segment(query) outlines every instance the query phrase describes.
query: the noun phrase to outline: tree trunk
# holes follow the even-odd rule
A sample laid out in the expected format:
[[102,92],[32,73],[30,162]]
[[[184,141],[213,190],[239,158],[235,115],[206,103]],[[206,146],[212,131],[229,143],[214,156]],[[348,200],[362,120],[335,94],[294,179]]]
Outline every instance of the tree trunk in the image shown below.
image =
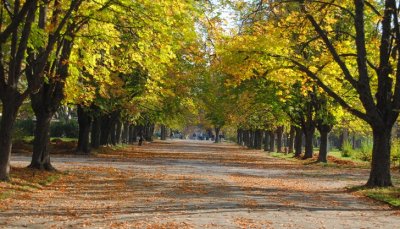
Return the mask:
[[249,133],[249,140],[248,147],[250,148],[254,148],[254,131],[250,130]]
[[142,125],[138,126],[136,126],[136,127],[132,129],[132,135],[134,135],[134,139],[136,143],[137,137],[139,137],[138,145],[140,146],[142,145],[144,140],[145,140],[144,137],[144,131],[145,127]]
[[166,132],[166,126],[165,125],[161,125],[161,134],[160,139],[162,140],[166,140],[167,132],[166,134],[167,130]]
[[373,127],[373,147],[371,167],[370,176],[368,181],[366,185],[370,187],[379,187],[392,186],[391,176],[390,169],[390,155],[391,127],[381,128]]
[[111,114],[110,123],[110,133],[109,140],[110,138],[110,143],[115,146],[117,143],[117,125],[119,121],[119,112],[115,111]]
[[101,121],[100,128],[101,128],[100,135],[100,145],[107,145],[109,142],[110,130],[111,118],[107,115],[102,115],[100,123]]
[[276,132],[277,138],[277,152],[281,153],[282,151],[283,153],[282,146],[283,131],[284,127],[283,126],[279,126],[281,127],[278,127]]
[[110,142],[109,143],[114,146],[117,144],[116,137],[116,122],[112,121],[110,125],[110,134],[109,138]]
[[243,130],[242,135],[243,146],[246,146],[247,148],[248,144],[248,130]]
[[294,144],[295,132],[295,127],[292,125],[290,128],[288,143],[288,153],[291,154],[293,153]]
[[345,142],[348,142],[348,138],[349,132],[347,128],[344,128],[341,134],[340,138],[340,142],[339,149],[342,150],[343,150],[343,146]]
[[328,137],[329,131],[325,130],[320,130],[320,145],[319,149],[318,162],[322,162],[326,163],[327,162],[328,146]]
[[145,131],[144,132],[144,136],[146,141],[150,142],[153,141],[154,125],[155,124],[148,124],[144,126]]
[[134,135],[135,129],[138,128],[133,125],[129,125],[129,144],[133,144],[134,140]]
[[79,134],[78,141],[77,149],[76,150],[78,154],[89,154],[90,152],[90,144],[89,139],[91,126],[92,118],[89,113],[89,112],[84,109],[81,105],[78,105],[77,113],[78,113]]
[[244,142],[244,135],[245,133],[243,129],[240,129],[240,139],[239,143],[242,147],[245,143]]
[[50,161],[50,155],[48,151],[48,146],[50,138],[49,131],[50,133],[50,124],[53,114],[45,112],[41,112],[36,114],[36,125],[34,133],[33,150],[32,159],[30,165],[27,167],[31,168],[43,170],[53,171],[55,170]]
[[140,126],[130,125],[129,128],[129,143],[132,144],[136,142],[137,142],[137,138],[139,130],[140,131],[142,131],[142,127]]
[[269,135],[268,131],[264,131],[264,151],[269,151]]
[[219,127],[215,127],[215,132],[216,134],[215,139],[215,143],[219,143],[220,141],[219,132],[220,134],[220,128]]
[[129,142],[129,122],[124,122],[123,126],[122,141],[124,144],[128,144]]
[[300,157],[302,152],[303,133],[300,127],[295,127],[295,153],[294,157]]
[[99,117],[95,117],[93,120],[93,122],[91,132],[91,147],[95,149],[98,149],[100,145],[101,129],[101,118]]
[[269,138],[270,142],[268,143],[270,143],[270,147],[269,148],[270,152],[275,152],[275,135],[274,131],[269,131]]
[[262,148],[262,142],[263,134],[262,130],[259,130],[259,129],[255,131],[255,147],[253,148],[261,150]]
[[117,122],[116,129],[116,142],[117,144],[121,144],[122,142],[122,123],[119,119]]
[[307,129],[304,131],[305,137],[305,153],[303,159],[313,158],[313,144],[314,130],[315,132],[314,128],[309,128],[311,129]]
[[3,107],[0,125],[0,181],[5,181],[9,180],[10,162],[11,151],[12,145],[12,140],[13,128],[17,115],[20,104],[14,104],[8,101],[3,101]]

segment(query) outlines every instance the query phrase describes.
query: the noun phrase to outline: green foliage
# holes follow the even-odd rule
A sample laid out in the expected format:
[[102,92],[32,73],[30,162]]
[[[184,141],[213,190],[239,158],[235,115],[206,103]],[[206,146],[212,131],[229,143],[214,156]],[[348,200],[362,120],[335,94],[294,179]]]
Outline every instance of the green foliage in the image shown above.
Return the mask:
[[348,141],[347,141],[343,143],[341,154],[342,157],[351,157],[353,153],[353,151],[351,143]]
[[78,124],[76,120],[71,120],[67,122],[55,122],[51,123],[50,134],[51,137],[58,137],[77,138],[78,136],[79,125]]
[[14,126],[14,130],[13,137],[14,140],[22,140],[24,137],[33,135],[35,125],[33,120],[31,119],[26,119],[22,120],[17,120]]
[[399,163],[400,157],[400,139],[394,139],[391,144],[391,160],[395,163]]
[[369,141],[364,141],[361,143],[361,147],[358,151],[354,151],[354,157],[363,161],[370,161],[372,160],[372,156],[373,144]]

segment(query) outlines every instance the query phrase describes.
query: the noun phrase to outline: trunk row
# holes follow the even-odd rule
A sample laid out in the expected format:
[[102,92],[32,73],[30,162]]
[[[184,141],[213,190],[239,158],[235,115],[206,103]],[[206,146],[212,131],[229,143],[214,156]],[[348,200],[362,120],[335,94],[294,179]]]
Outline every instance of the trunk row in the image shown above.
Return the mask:
[[[240,145],[245,146],[251,149],[262,149],[269,152],[294,153],[294,157],[301,157],[304,143],[304,152],[303,159],[312,158],[314,145],[313,144],[315,128],[314,125],[307,129],[295,126],[291,126],[289,132],[285,134],[283,126],[280,126],[274,131],[268,130],[264,131],[259,129],[254,130],[240,129],[237,130],[237,143]],[[317,128],[320,133],[321,138],[320,141],[318,160],[320,162],[327,162],[328,144],[328,135],[332,128],[330,125],[321,125]]]

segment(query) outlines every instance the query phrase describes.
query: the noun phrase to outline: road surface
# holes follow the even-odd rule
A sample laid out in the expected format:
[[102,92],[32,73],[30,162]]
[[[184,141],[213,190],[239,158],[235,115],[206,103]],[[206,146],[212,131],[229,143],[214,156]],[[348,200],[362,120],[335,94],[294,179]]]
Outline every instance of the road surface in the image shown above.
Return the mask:
[[[261,151],[249,150],[227,143],[218,144],[202,141],[175,140],[171,141],[150,143],[141,147],[133,146],[110,153],[99,153],[96,157],[72,156],[54,156],[52,160],[55,167],[68,173],[65,177],[45,188],[7,200],[5,210],[0,211],[0,228],[129,228],[368,228],[399,228],[400,222],[399,211],[390,208],[383,204],[346,192],[345,187],[366,183],[369,171],[360,169],[341,169],[318,166],[306,166],[274,158]],[[28,166],[29,158],[24,156],[14,156],[11,164],[15,166]]]

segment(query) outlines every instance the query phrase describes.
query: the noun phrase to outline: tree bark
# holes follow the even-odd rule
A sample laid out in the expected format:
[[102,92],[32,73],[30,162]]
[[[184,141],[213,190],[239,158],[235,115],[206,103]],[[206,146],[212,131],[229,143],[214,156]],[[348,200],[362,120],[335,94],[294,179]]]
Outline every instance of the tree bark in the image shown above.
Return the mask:
[[17,115],[20,104],[13,104],[11,100],[9,101],[3,101],[3,107],[1,120],[0,125],[0,181],[8,181],[9,179],[10,164],[10,160],[12,144],[12,140],[13,128]]
[[110,144],[114,146],[117,144],[116,139],[116,123],[113,121],[111,121],[110,126],[109,141]]
[[263,131],[258,129],[255,132],[255,144],[254,148],[256,149],[260,149],[260,150],[262,149],[262,145]]
[[301,128],[299,127],[295,127],[295,153],[294,157],[300,157],[302,152],[303,133]]
[[90,144],[89,140],[92,118],[88,111],[87,111],[80,105],[78,105],[77,113],[78,113],[79,134],[77,147],[76,152],[79,154],[83,153],[84,154],[89,154],[90,152]]
[[122,141],[124,144],[128,144],[129,142],[129,122],[124,122],[123,126]]
[[129,143],[132,144],[136,142],[137,142],[137,138],[139,130],[140,131],[142,131],[142,127],[140,126],[130,125],[129,128]]
[[237,139],[236,140],[238,141],[236,141],[238,145],[241,145],[242,139],[242,134],[241,129],[237,129]]
[[148,124],[144,126],[144,131],[145,129],[144,134],[145,140],[149,142],[153,141],[154,125],[155,124]]
[[215,143],[219,143],[220,141],[219,132],[220,134],[220,127],[215,127],[215,131],[216,135],[215,139]]
[[243,140],[243,146],[249,147],[248,146],[248,130],[243,130],[242,136]]
[[136,143],[137,139],[138,136],[139,138],[138,145],[140,146],[142,145],[144,140],[145,140],[144,137],[144,131],[145,127],[142,125],[138,126],[137,126],[132,129],[132,135],[134,135],[134,139]]
[[269,135],[268,131],[264,131],[264,151],[269,151]]
[[327,131],[322,130],[321,132],[320,130],[320,139],[321,139],[318,158],[318,162],[322,162],[326,163],[327,162],[328,146],[328,136],[329,132]]
[[160,139],[162,140],[166,140],[166,136],[167,135],[166,131],[167,133],[166,126],[162,124],[161,127],[161,134]]
[[268,143],[270,143],[270,147],[269,148],[270,152],[275,152],[275,135],[274,131],[269,131],[269,138],[270,142]]
[[313,140],[315,128],[310,128],[305,130],[304,129],[305,139],[305,151],[303,159],[313,158]]
[[377,127],[373,128],[373,147],[371,167],[370,176],[368,181],[366,185],[370,187],[379,187],[392,186],[391,176],[390,169],[390,151],[391,131],[391,127],[381,128]]
[[100,134],[100,145],[107,145],[109,142],[110,131],[111,125],[111,119],[108,114],[101,116],[101,120],[100,129],[101,129]]
[[48,150],[48,146],[50,138],[49,131],[50,133],[50,124],[53,114],[45,112],[41,112],[36,114],[36,127],[34,132],[33,151],[31,162],[28,167],[31,168],[43,170],[53,171],[55,170],[50,161],[50,155]]
[[119,120],[117,120],[116,129],[116,142],[117,144],[121,144],[122,142],[122,122]]
[[254,132],[253,130],[249,130],[249,139],[248,148],[254,148]]
[[282,148],[282,144],[283,132],[284,128],[283,126],[279,126],[276,131],[277,139],[277,152],[281,153],[283,152]]
[[288,153],[291,154],[293,153],[294,146],[295,132],[295,127],[292,125],[290,128],[288,143]]
[[117,132],[117,124],[119,120],[119,112],[115,111],[113,112],[112,113],[110,119],[109,139],[111,144],[115,146],[117,143],[117,136],[116,138]]
[[100,146],[101,128],[101,118],[99,117],[94,117],[91,132],[91,147],[95,149],[98,149]]

